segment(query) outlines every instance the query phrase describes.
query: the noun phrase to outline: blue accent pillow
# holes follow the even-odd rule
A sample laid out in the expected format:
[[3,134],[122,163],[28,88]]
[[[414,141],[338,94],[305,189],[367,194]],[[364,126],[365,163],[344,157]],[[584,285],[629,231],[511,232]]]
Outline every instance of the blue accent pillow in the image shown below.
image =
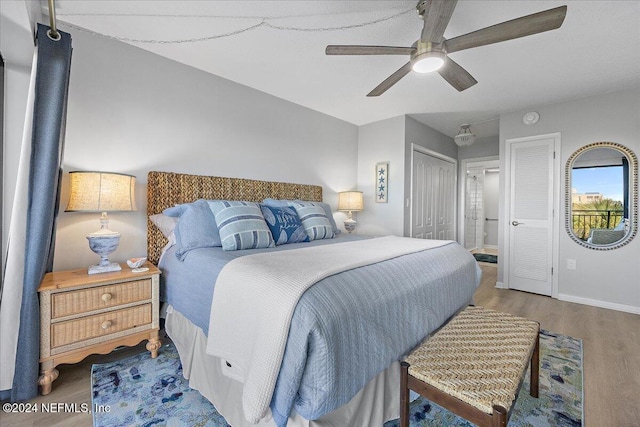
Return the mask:
[[174,231],[176,239],[176,257],[182,261],[186,256],[189,251],[199,248],[222,246],[220,235],[213,215],[206,200],[198,200],[192,203],[184,204],[165,209],[163,213],[168,216],[178,216],[179,219]]
[[283,207],[292,206],[294,200],[282,199],[278,199],[268,198],[263,200],[262,204],[267,206],[274,207]]
[[275,246],[290,243],[309,242],[310,240],[294,208],[292,207],[273,207],[264,205],[260,205],[261,211],[275,241]]
[[186,210],[188,205],[190,205],[190,203],[187,203],[183,204],[179,204],[172,207],[167,208],[163,210],[163,214],[164,214],[170,217],[175,217],[179,218]]
[[260,209],[257,203],[242,201],[236,201],[217,200],[213,201],[207,201],[209,208],[213,214],[219,231],[223,250],[227,251],[249,249],[273,247],[274,243],[272,235],[267,225]]
[[310,205],[305,203],[294,202],[294,207],[307,234],[311,240],[330,239],[335,237],[332,225],[327,217],[323,208],[319,206]]
[[298,200],[276,199],[269,198],[263,200],[263,204],[269,206],[275,207],[290,206],[294,206],[294,203],[304,204],[309,205],[318,206],[322,207],[333,228],[335,235],[342,233],[335,221],[330,205],[326,203],[322,202],[306,201]]

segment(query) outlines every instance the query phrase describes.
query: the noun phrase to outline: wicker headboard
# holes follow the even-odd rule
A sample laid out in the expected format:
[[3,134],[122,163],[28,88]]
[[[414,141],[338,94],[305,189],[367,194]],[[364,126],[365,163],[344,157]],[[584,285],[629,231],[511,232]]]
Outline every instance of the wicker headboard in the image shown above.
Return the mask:
[[[295,184],[234,178],[193,175],[165,172],[152,171],[148,173],[147,196],[147,216],[160,213],[166,208],[177,204],[193,202],[198,199],[211,199],[242,200],[260,202],[265,198],[286,199],[297,199],[313,201],[322,201],[322,187],[314,185]],[[167,244],[167,240],[153,223],[147,218],[147,256],[150,262],[157,265],[163,247]]]

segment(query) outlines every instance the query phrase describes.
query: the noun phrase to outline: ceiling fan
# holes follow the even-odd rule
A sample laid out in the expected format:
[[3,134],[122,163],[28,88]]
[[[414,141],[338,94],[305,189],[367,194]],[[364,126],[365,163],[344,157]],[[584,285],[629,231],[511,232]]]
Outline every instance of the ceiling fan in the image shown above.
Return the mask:
[[504,22],[460,36],[445,40],[443,35],[453,13],[457,0],[420,0],[416,8],[424,23],[420,38],[410,47],[351,45],[330,45],[326,47],[325,55],[410,55],[410,60],[370,92],[367,96],[377,96],[381,95],[411,71],[422,73],[436,71],[451,85],[460,92],[478,83],[473,76],[448,56],[450,53],[518,38],[560,28],[566,15],[567,5],[558,7]]

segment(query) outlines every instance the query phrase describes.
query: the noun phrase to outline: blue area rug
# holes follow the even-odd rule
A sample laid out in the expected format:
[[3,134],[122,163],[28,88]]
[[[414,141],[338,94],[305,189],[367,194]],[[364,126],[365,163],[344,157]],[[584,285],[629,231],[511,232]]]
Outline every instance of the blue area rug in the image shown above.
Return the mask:
[[[225,427],[229,425],[210,402],[188,387],[188,382],[183,378],[181,364],[175,347],[170,343],[163,346],[157,359],[151,359],[149,353],[145,352],[119,361],[93,365],[92,372],[92,404],[110,408],[108,412],[93,413],[95,427],[138,426],[198,426]],[[583,401],[582,378],[582,341],[570,337],[541,331],[540,362],[540,399],[529,397],[528,373],[519,395],[509,423],[509,427],[582,426]],[[473,427],[471,424],[423,398],[418,398],[411,405],[410,425],[414,427],[433,426]],[[399,421],[393,420],[386,423],[383,427],[396,427]]]

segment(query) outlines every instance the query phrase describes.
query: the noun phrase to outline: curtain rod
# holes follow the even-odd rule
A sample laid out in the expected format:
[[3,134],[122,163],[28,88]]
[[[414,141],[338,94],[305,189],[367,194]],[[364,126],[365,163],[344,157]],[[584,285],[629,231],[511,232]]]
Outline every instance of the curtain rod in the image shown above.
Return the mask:
[[60,40],[61,37],[56,27],[55,4],[55,0],[48,0],[49,15],[50,21],[50,29],[47,33],[50,39],[56,41]]

